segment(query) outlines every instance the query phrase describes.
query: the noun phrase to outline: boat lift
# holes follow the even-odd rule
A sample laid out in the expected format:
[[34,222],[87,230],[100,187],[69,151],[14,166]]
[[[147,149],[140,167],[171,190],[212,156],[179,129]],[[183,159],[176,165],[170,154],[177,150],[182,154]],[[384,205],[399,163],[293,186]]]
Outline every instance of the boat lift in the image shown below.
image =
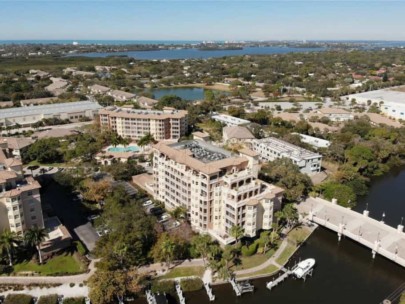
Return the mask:
[[[283,273],[279,275],[279,277],[267,283],[266,286],[270,291],[286,279],[291,275],[295,275],[293,276],[298,279],[302,279],[306,281],[307,276],[312,276],[313,272],[313,266],[315,262],[315,260],[311,259],[309,259],[302,262],[297,263],[292,269],[289,269],[282,267],[281,270]],[[308,260],[313,260],[313,263],[311,267],[306,271],[302,273],[302,271],[298,273],[299,267],[303,262],[310,261]]]

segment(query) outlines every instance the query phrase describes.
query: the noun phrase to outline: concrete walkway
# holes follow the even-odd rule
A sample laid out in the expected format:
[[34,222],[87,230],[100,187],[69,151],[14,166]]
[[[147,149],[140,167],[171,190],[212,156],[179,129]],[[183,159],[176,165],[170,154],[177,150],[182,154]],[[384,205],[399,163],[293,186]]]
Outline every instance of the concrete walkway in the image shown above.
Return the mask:
[[66,298],[67,297],[87,297],[90,289],[86,286],[80,286],[76,284],[72,287],[68,284],[63,284],[57,287],[43,288],[38,287],[30,288],[25,288],[21,290],[16,291],[10,290],[0,293],[1,295],[6,296],[9,294],[27,294],[37,298],[39,297],[53,294],[62,295]]

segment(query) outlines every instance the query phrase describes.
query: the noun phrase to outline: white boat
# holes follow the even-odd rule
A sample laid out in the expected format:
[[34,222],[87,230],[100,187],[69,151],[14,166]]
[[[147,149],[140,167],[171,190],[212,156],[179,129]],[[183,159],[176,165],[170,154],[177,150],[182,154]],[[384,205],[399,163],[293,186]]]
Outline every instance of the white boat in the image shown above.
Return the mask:
[[297,278],[301,278],[303,277],[314,267],[315,263],[315,259],[311,258],[302,261],[292,270],[292,274],[294,274]]

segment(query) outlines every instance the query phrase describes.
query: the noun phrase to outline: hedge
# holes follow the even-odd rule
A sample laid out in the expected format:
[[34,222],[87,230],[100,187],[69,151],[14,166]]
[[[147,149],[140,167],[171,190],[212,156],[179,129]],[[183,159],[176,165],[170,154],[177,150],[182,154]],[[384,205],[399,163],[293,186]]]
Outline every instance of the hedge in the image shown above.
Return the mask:
[[182,289],[184,292],[195,291],[199,290],[203,288],[203,281],[199,278],[190,278],[188,279],[182,279],[180,283],[180,285]]
[[32,304],[33,300],[32,296],[24,294],[9,294],[6,298],[4,302],[4,304]]
[[256,241],[249,246],[242,246],[241,251],[242,255],[246,257],[254,255],[257,252],[258,244]]
[[63,304],[85,304],[85,298],[83,297],[77,297],[75,298],[65,298],[63,302]]
[[159,281],[155,281],[153,282],[151,287],[151,291],[155,293],[160,292],[170,293],[174,293],[175,292],[175,288],[174,281],[170,280],[161,280]]
[[58,304],[58,296],[55,294],[50,294],[52,295],[41,296],[38,301],[37,304]]
[[82,242],[80,241],[75,241],[74,243],[79,254],[83,256],[87,253],[87,251]]

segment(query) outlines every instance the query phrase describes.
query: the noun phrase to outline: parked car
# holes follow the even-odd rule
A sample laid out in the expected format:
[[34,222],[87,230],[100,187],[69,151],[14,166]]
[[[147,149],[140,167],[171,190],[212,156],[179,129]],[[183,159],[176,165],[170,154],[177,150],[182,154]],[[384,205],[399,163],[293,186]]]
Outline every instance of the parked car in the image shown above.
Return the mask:
[[159,222],[163,222],[168,220],[172,217],[167,213],[165,213],[161,215],[159,219]]
[[143,207],[147,207],[153,205],[153,204],[152,200],[149,200],[145,201],[142,205]]
[[91,215],[87,217],[88,222],[89,221],[92,221],[100,217],[100,215]]
[[150,214],[152,214],[156,216],[160,215],[164,213],[164,210],[162,208],[158,207],[154,207],[149,210]]

